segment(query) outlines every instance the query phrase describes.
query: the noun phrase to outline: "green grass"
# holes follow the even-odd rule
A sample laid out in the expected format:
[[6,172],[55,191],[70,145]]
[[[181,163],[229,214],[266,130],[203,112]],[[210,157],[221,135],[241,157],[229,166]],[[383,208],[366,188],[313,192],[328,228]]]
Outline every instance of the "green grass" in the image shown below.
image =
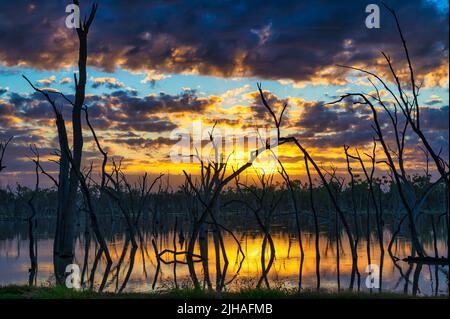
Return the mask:
[[[380,293],[354,292],[346,291],[338,293],[324,290],[319,292],[315,291],[305,290],[300,292],[291,290],[282,289],[243,289],[237,292],[208,293],[207,291],[190,289],[174,289],[161,292],[135,293],[123,293],[119,294],[109,293],[100,293],[89,290],[73,290],[62,286],[40,287],[33,287],[25,286],[9,285],[0,287],[0,299],[116,299],[131,298],[144,299],[212,299],[216,298],[231,299],[331,299],[339,298],[344,299],[393,299],[416,298],[421,298],[386,292]],[[448,296],[443,296],[442,298],[448,298]]]

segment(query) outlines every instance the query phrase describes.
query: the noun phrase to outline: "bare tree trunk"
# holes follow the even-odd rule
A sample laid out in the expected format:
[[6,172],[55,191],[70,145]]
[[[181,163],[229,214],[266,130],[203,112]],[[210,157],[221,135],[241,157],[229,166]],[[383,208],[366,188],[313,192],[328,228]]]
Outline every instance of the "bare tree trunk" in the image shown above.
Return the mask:
[[3,163],[3,162],[6,150],[8,145],[12,139],[12,137],[11,136],[8,140],[4,141],[0,141],[0,172],[6,168],[5,164],[4,166]]
[[[62,97],[72,105],[72,135],[73,141],[72,150],[69,149],[68,137],[64,120],[61,113],[56,107],[55,101],[50,97],[48,93],[35,87],[25,76],[23,76],[32,87],[36,91],[42,94],[51,105],[55,114],[60,149],[59,172],[58,197],[57,220],[53,251],[53,259],[56,282],[58,284],[64,284],[66,267],[73,263],[75,244],[76,225],[75,220],[77,194],[82,156],[83,144],[83,139],[81,119],[81,112],[84,104],[86,80],[87,50],[87,36],[97,10],[97,4],[93,4],[89,15],[80,26],[77,31],[79,41],[78,76],[74,73],[75,87],[75,101],[72,102],[61,93]],[[79,5],[78,0],[74,0],[74,5]]]
[[320,250],[319,246],[320,238],[320,234],[319,223],[317,214],[314,203],[313,190],[312,180],[310,171],[307,158],[305,157],[304,156],[306,171],[308,176],[309,188],[309,197],[310,205],[313,215],[314,219],[315,237],[316,262],[316,289],[319,290],[320,288]]
[[[300,254],[300,261],[298,281],[298,288],[301,289],[302,287],[303,270],[304,258],[304,249],[302,240],[302,236],[300,216],[298,207],[295,194],[290,178],[281,161],[279,159],[278,162],[281,168],[281,172],[280,173],[284,180],[291,196],[292,205],[295,215],[296,226],[299,246]],[[289,257],[291,242],[289,238],[289,242],[288,259]]]
[[32,161],[35,163],[35,174],[36,178],[35,189],[32,195],[28,201],[28,205],[32,212],[28,219],[29,246],[30,265],[29,274],[29,287],[36,283],[37,275],[37,269],[38,265],[37,260],[37,243],[34,237],[34,231],[35,217],[37,213],[36,208],[33,201],[39,190],[39,180],[40,182],[39,175],[39,154],[36,149],[31,148],[33,152],[36,156],[36,159]]
[[337,281],[338,293],[341,289],[340,278],[340,244],[339,225],[339,221],[338,216],[336,211],[335,216],[335,230],[336,250],[336,267],[337,277]]
[[210,278],[209,266],[208,259],[208,232],[207,225],[204,224],[200,226],[199,237],[199,244],[200,254],[202,257],[202,261],[204,273],[204,281],[211,292],[212,288],[212,284]]

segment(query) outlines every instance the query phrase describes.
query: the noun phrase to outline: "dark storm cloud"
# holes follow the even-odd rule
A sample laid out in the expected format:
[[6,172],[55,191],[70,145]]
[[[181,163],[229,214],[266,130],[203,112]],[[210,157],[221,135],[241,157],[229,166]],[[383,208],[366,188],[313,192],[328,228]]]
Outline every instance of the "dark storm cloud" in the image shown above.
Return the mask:
[[[12,105],[12,115],[26,122],[36,124],[45,124],[54,119],[54,113],[50,105],[44,97],[40,93],[34,92],[30,94],[20,94],[15,92],[11,92],[6,96],[6,100]],[[58,94],[48,92],[52,99],[54,99],[58,108],[62,111],[63,116],[67,118],[70,114],[70,108],[66,106],[68,103]],[[71,100],[74,100],[74,96],[70,94],[66,96]]]
[[8,102],[3,100],[0,100],[0,117],[11,116],[14,114],[14,104]]
[[[138,97],[134,90],[118,90],[104,95],[90,95],[86,97],[91,122],[97,130],[112,130],[133,132],[137,131],[158,133],[170,131],[178,127],[166,116],[170,113],[179,113],[183,112],[198,113],[204,112],[208,106],[218,102],[218,98],[214,97],[206,98],[197,97],[196,91],[192,90],[184,91],[177,95],[172,95],[161,93],[157,95]],[[54,120],[54,113],[48,102],[39,94],[20,94],[13,92],[6,95],[6,99],[0,101],[0,124],[12,130],[11,126],[17,118],[29,125],[34,125],[38,127],[47,126]],[[61,110],[66,121],[70,120],[71,109],[66,101],[56,94],[49,93],[51,97],[55,98],[57,107]],[[67,95],[68,100],[74,100],[74,95]]]
[[[368,29],[364,26],[366,1],[258,1],[254,0],[242,2],[226,1],[123,1],[100,1],[98,15],[91,30],[89,46],[89,64],[112,72],[118,65],[131,70],[143,70],[156,69],[166,72],[194,71],[199,73],[225,76],[244,75],[266,78],[290,78],[296,80],[307,80],[323,67],[337,63],[354,64],[361,62],[367,64],[379,55],[380,50],[387,51],[397,63],[403,55],[393,20],[381,5],[381,29]],[[11,2],[2,1],[0,5],[0,60],[7,65],[14,66],[21,62],[37,68],[48,69],[60,68],[76,61],[77,41],[75,31],[67,29],[64,24],[66,1],[31,1],[19,0]],[[390,5],[396,9],[400,17],[415,65],[422,72],[428,71],[439,65],[448,53],[448,12],[440,12],[429,1],[415,0],[411,1],[389,1]],[[82,12],[86,13],[91,1],[83,1]]]
[[[293,127],[297,132],[295,135],[308,144],[315,147],[342,147],[344,144],[353,146],[363,145],[371,142],[376,135],[372,127],[373,123],[372,114],[369,108],[364,105],[349,103],[340,106],[336,105],[325,105],[321,102],[305,102],[304,106],[299,119],[293,123]],[[436,150],[442,149],[448,151],[448,139],[449,113],[448,106],[439,108],[421,107],[421,126],[427,138]],[[390,145],[394,146],[394,134],[390,120],[385,112],[379,112],[378,117],[382,127],[386,139]],[[419,144],[418,137],[409,130],[407,132],[409,146],[414,146]],[[399,121],[399,127],[403,127],[404,122],[401,118]]]
[[367,123],[370,119],[370,111],[368,108],[355,104],[345,104],[344,109],[336,105],[325,105],[321,102],[305,103],[304,110],[298,124],[307,132],[320,134],[326,132],[343,131],[351,129],[357,125],[358,126],[363,122]]
[[[273,119],[265,106],[262,101],[259,91],[255,91],[247,94],[247,96],[250,100],[251,119],[237,118],[241,122],[240,124],[243,129],[254,128],[255,126],[255,121],[257,121],[258,125],[263,125],[270,128],[273,124]],[[271,92],[263,90],[264,98],[275,114],[279,114],[285,105],[288,105],[288,99],[284,99],[280,98]],[[289,107],[286,108],[283,119],[289,118]]]
[[[135,117],[147,117],[159,112],[169,113],[182,112],[195,112],[193,113],[203,112],[208,106],[217,102],[217,98],[200,98],[196,95],[196,91],[192,90],[184,91],[177,95],[171,95],[163,93],[156,95],[150,95],[143,97],[138,97],[132,92],[121,90],[100,96],[89,96],[86,101],[93,106],[93,112],[110,112],[111,119],[115,119],[128,116]],[[115,112],[110,111],[113,106],[117,109]]]
[[[372,141],[374,132],[371,126],[372,120],[370,109],[359,104],[354,104],[350,101],[341,104],[327,105],[320,101],[306,101],[298,102],[301,109],[300,115],[296,118],[289,114],[294,105],[286,99],[281,99],[270,92],[264,91],[264,95],[267,102],[272,108],[276,114],[280,114],[283,105],[288,104],[285,115],[283,116],[284,126],[296,132],[293,135],[299,138],[302,142],[312,147],[340,147],[345,144],[352,145],[362,145]],[[263,118],[268,125],[273,125],[273,121],[266,109],[262,103],[259,93],[255,91],[249,94],[253,99],[250,105],[255,118],[261,119]],[[386,120],[384,114],[380,114],[381,121]]]
[[[250,106],[254,114],[260,118],[265,116],[270,118],[270,114],[268,114],[267,109],[264,105],[259,92],[255,91],[256,92],[249,93],[249,95],[253,100]],[[286,99],[282,99],[278,97],[272,93],[268,91],[263,91],[264,98],[268,104],[272,108],[274,112],[278,114],[282,109],[289,101]]]
[[426,105],[430,106],[441,105],[443,101],[442,100],[441,98],[433,98],[435,99],[431,99],[425,102]]
[[151,117],[140,121],[136,120],[131,123],[124,123],[118,124],[115,128],[122,131],[131,130],[137,131],[152,132],[163,132],[170,131],[176,128],[178,126],[170,121],[162,120],[156,117]]
[[306,140],[311,145],[322,147],[338,147],[345,144],[352,145],[360,145],[371,141],[374,133],[371,127],[371,120],[370,111],[366,108],[358,104],[347,103],[340,107],[337,105],[325,105],[321,102],[305,102],[299,119],[292,124],[298,132],[297,134],[302,140]]
[[438,131],[440,130],[448,132],[449,126],[449,105],[440,108],[436,108],[422,107],[421,110],[421,121],[423,126],[430,130],[434,130]]
[[92,88],[98,88],[102,86],[104,86],[109,89],[119,89],[125,86],[124,85],[124,84],[116,79],[112,77],[109,77],[105,78],[94,78],[93,81]]
[[169,146],[174,144],[178,141],[165,137],[150,138],[136,137],[128,137],[124,138],[107,139],[106,141],[111,142],[117,144],[123,144],[133,148],[139,149],[148,148],[158,148],[164,146]]
[[104,86],[110,89],[117,89],[123,86],[123,85],[111,83],[105,82],[107,83],[96,83],[92,84],[92,88],[97,88],[101,86]]

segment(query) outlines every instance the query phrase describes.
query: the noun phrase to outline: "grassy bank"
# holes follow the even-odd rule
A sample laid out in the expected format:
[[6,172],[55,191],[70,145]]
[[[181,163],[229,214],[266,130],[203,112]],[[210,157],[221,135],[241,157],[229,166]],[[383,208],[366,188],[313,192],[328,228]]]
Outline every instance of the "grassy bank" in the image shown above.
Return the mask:
[[[175,289],[162,292],[134,293],[123,293],[119,294],[109,293],[100,293],[89,290],[79,291],[62,287],[53,286],[51,287],[34,287],[10,285],[8,286],[0,287],[0,299],[120,299],[124,298],[151,299],[209,299],[213,298],[234,299],[319,299],[341,298],[344,299],[394,299],[417,298],[425,298],[423,297],[416,297],[399,294],[385,292],[381,293],[353,292],[348,291],[338,293],[330,291],[313,291],[305,290],[300,292],[291,290],[246,289],[236,292],[222,292],[220,295],[201,290],[185,289]],[[448,296],[443,296],[442,298],[448,298]]]

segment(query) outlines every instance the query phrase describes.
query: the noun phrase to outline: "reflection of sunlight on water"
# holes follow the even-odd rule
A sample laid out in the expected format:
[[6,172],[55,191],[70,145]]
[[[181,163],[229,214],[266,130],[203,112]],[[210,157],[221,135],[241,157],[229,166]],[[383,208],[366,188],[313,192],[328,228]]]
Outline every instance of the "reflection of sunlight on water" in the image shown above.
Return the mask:
[[[286,233],[279,232],[272,234],[276,251],[275,260],[268,277],[274,287],[296,288],[298,284],[298,277],[300,265],[300,250],[296,239]],[[17,237],[13,240],[0,240],[0,285],[12,283],[26,284],[29,265],[28,250],[28,241]],[[245,257],[237,277],[227,288],[232,290],[255,285],[261,275],[261,247],[263,239],[261,234],[253,233],[245,235],[237,232],[235,236],[239,239]],[[133,271],[125,291],[150,291],[155,274],[157,262],[151,242],[152,236],[144,236],[145,245],[136,252]],[[320,263],[321,287],[326,288],[337,288],[336,241],[330,241],[324,233],[320,238],[321,259]],[[122,256],[126,236],[116,236],[114,240],[109,242],[110,253],[114,263],[107,290],[114,290],[116,285],[120,286],[127,273],[129,266],[131,243],[128,248],[123,263],[118,272],[115,266]],[[316,267],[315,238],[314,234],[304,233],[302,237],[304,249],[304,258],[302,282],[304,287],[314,288],[316,284]],[[52,240],[42,238],[38,243],[38,282],[45,283],[53,280],[52,247]],[[386,251],[383,266],[383,290],[402,292],[405,282]],[[232,279],[238,270],[242,259],[235,241],[230,235],[224,234],[224,244],[229,261],[226,282]],[[351,272],[351,256],[346,238],[342,236],[342,241],[339,248],[341,287],[348,288]],[[431,294],[436,280],[434,266],[424,266],[421,273],[420,290],[421,294]],[[174,287],[174,264],[167,265],[161,262],[161,269],[156,288]],[[361,239],[358,248],[358,267],[361,274],[361,289],[365,290],[364,281],[367,275],[364,271],[367,264],[367,242]],[[211,280],[215,284],[216,264],[213,239],[211,234],[208,239],[209,255],[208,263]],[[173,233],[168,233],[155,239],[159,252],[165,249],[173,249]],[[410,254],[409,240],[399,239],[393,248],[394,254],[400,258]],[[177,283],[181,286],[189,283],[189,272],[186,264],[176,264]],[[370,245],[371,263],[380,264],[380,249],[373,238]],[[76,263],[83,267],[85,239],[79,238],[77,244]],[[444,271],[439,271],[440,293],[448,294],[447,276]],[[90,262],[87,269],[89,275],[97,248],[91,243],[88,254]],[[200,262],[195,264],[198,278],[203,281],[203,269]],[[444,255],[445,244],[442,240],[438,242],[440,254]],[[162,258],[168,262],[173,260],[173,254],[167,253]],[[97,280],[101,280],[101,272],[105,266],[102,262],[98,271]],[[400,262],[403,272],[407,272],[408,264]],[[266,255],[266,264],[271,253],[267,246]],[[185,247],[181,248],[176,240],[177,251],[184,251]],[[181,261],[185,261],[185,257],[181,255],[176,258]],[[385,240],[387,248],[389,234],[385,234]],[[410,281],[414,272],[410,271]],[[444,269],[448,273],[448,265]],[[430,245],[426,247],[431,252]],[[197,246],[196,253],[200,254]]]

